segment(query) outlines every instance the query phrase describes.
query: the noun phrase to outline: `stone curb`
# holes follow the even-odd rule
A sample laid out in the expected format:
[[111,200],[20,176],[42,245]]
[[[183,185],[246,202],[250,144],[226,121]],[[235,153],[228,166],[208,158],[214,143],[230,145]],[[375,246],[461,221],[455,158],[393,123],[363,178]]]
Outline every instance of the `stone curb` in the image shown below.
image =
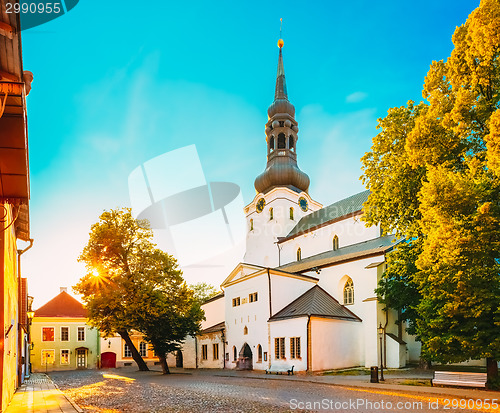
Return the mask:
[[59,390],[61,393],[66,399],[73,407],[74,409],[80,413],[84,413],[84,410],[78,406],[74,400],[69,396],[64,393],[59,387],[56,383],[54,383],[52,379],[47,375],[45,374],[57,390]]

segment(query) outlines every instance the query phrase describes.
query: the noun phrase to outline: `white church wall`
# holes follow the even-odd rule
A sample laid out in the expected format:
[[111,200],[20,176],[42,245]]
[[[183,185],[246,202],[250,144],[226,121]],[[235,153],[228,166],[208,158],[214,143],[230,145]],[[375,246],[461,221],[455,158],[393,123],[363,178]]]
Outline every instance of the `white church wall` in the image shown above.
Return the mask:
[[388,368],[401,368],[406,366],[406,345],[401,344],[389,336],[386,336],[385,346],[386,344],[385,366]]
[[349,217],[296,237],[282,243],[281,257],[281,265],[296,261],[297,259],[297,250],[300,246],[302,259],[322,253],[333,249],[333,239],[336,234],[339,241],[339,248],[377,238],[380,234],[380,230],[378,226],[366,227],[359,215],[354,217]]
[[[377,303],[376,296],[374,291],[377,286],[378,281],[378,268],[372,268],[366,269],[365,267],[373,263],[384,261],[384,254],[380,255],[361,259],[323,268],[318,276],[320,280],[318,284],[338,300],[340,304],[344,304],[344,298],[343,293],[345,284],[349,278],[353,281],[354,289],[354,304],[346,304],[346,308],[353,312],[362,320],[364,333],[360,339],[364,345],[365,350],[361,363],[368,367],[378,364],[378,352],[377,327],[381,321],[385,324],[385,319]],[[311,275],[316,274],[312,271]]]
[[[233,353],[233,345],[236,349],[238,354],[246,342],[251,347],[254,363],[257,357],[256,350],[259,344],[263,347],[263,351],[268,351],[268,332],[267,321],[269,318],[269,301],[267,273],[266,273],[235,284],[225,287],[225,311],[227,331],[226,332],[226,339],[228,343],[226,350],[229,354],[229,360],[226,364],[226,368],[235,368],[236,364]],[[249,295],[253,293],[257,293],[257,302],[249,302]],[[232,300],[238,297],[240,298],[240,305],[233,307]],[[245,326],[247,330],[245,335]]]
[[363,346],[362,345],[363,328],[361,322],[311,317],[311,328],[312,370],[317,371],[355,367],[362,365]]
[[202,305],[201,307],[205,313],[205,319],[202,323],[202,330],[207,328],[215,325],[224,321],[225,311],[225,301],[223,296],[219,298]]
[[293,301],[311,288],[316,285],[316,281],[312,280],[311,281],[285,276],[271,274],[272,311],[273,316],[278,312]]
[[[269,365],[286,366],[290,368],[294,365],[294,371],[307,371],[307,317],[302,317],[300,318],[295,318],[270,322],[270,351],[268,361]],[[276,359],[274,343],[276,338],[280,338],[281,337],[285,338],[285,359]],[[300,340],[300,358],[291,359],[291,347],[290,338],[299,336]]]

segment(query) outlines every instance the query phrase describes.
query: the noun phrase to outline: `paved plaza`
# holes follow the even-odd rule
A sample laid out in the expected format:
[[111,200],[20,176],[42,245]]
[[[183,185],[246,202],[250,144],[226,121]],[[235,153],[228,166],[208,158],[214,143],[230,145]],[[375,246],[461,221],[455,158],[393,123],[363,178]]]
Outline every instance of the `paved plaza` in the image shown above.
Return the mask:
[[[171,375],[164,376],[158,371],[140,372],[133,368],[90,370],[48,373],[57,386],[86,412],[103,412],[107,413],[128,412],[245,412],[336,411],[379,412],[383,411],[406,412],[456,412],[500,411],[496,409],[484,408],[482,402],[486,399],[498,398],[500,393],[471,389],[454,389],[404,385],[398,383],[407,382],[408,378],[427,380],[432,374],[428,372],[398,372],[387,375],[387,382],[383,384],[371,384],[367,375],[310,376],[306,375],[286,376],[266,375],[261,372],[241,372],[218,370],[203,370],[199,371],[174,369]],[[460,401],[466,408],[460,408]]]

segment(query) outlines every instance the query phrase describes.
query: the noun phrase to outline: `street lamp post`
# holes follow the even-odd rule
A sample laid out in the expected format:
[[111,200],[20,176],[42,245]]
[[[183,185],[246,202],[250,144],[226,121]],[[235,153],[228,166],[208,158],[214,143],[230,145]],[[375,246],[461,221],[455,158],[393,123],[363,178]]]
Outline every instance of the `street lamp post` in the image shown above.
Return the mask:
[[383,373],[383,367],[384,369],[383,362],[383,344],[384,326],[383,328],[381,322],[378,329],[378,330],[380,342],[380,381],[385,381]]

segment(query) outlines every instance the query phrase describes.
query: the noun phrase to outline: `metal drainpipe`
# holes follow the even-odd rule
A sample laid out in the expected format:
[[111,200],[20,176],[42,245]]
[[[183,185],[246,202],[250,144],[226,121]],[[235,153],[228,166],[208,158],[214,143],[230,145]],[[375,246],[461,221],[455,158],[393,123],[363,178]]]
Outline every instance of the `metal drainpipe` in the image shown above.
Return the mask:
[[269,317],[272,317],[272,310],[271,293],[271,279],[270,275],[269,268],[267,268],[268,282],[269,301]]
[[311,360],[312,352],[311,345],[312,341],[311,332],[311,327],[310,323],[311,321],[311,317],[312,316],[308,315],[307,328],[307,338],[306,336],[307,344],[307,367],[305,371],[310,372],[312,362]]
[[34,240],[30,238],[29,240],[30,244],[29,246],[22,250],[17,250],[18,258],[18,281],[17,279],[18,285],[18,337],[17,335],[18,341],[18,370],[17,374],[18,386],[20,386],[22,381],[22,356],[21,358],[22,350],[21,331],[22,327],[20,322],[20,318],[22,309],[21,288],[21,255],[30,249],[33,245]]
[[198,350],[197,337],[196,334],[194,338],[195,340],[195,368],[198,369]]
[[220,331],[223,333],[221,334],[222,338],[223,348],[223,369],[227,368],[226,367],[226,365],[225,360],[226,362],[225,355],[225,336],[224,329]]

